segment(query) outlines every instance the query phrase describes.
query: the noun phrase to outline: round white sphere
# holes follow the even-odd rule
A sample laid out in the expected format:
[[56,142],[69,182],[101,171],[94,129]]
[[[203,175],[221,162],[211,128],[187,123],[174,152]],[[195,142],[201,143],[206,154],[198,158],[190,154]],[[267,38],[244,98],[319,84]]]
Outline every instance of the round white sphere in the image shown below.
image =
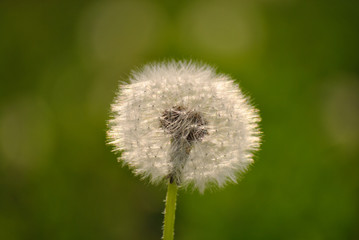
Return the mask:
[[[112,105],[112,117],[109,122],[108,138],[110,144],[114,146],[114,151],[122,151],[119,159],[129,166],[137,176],[149,177],[150,181],[156,183],[167,179],[177,164],[181,165],[177,172],[181,179],[180,186],[186,186],[191,185],[202,193],[207,186],[216,185],[220,187],[229,182],[236,182],[237,176],[245,171],[253,161],[253,153],[260,146],[260,131],[257,126],[260,119],[257,110],[250,104],[248,99],[229,76],[216,73],[214,69],[206,65],[183,61],[171,61],[160,63],[148,64],[138,71],[134,72],[127,83],[121,82],[119,91]],[[201,126],[194,126],[189,122],[183,123],[187,115],[183,115],[181,122],[177,120],[178,127],[189,134],[190,129],[203,129],[203,134],[199,134],[197,138],[184,137],[189,143],[185,160],[173,156],[174,135],[162,124],[165,113],[179,108],[183,110],[177,114],[198,113],[203,120]]]

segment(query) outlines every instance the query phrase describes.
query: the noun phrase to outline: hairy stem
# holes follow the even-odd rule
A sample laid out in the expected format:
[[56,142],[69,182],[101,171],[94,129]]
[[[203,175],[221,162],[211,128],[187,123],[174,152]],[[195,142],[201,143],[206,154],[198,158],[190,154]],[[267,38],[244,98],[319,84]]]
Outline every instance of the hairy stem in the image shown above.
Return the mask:
[[164,215],[163,239],[164,240],[173,240],[174,236],[174,232],[175,212],[176,208],[177,190],[178,188],[176,182],[169,182],[168,185],[166,200],[166,203]]

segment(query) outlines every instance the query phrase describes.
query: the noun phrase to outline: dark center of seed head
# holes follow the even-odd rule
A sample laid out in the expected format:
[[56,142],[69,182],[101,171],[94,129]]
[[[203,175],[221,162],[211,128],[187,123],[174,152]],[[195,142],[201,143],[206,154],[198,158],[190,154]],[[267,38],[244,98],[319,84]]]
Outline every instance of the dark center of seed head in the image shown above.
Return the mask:
[[187,110],[182,106],[175,106],[170,109],[164,111],[160,119],[161,126],[167,133],[171,134],[174,141],[186,140],[191,146],[194,142],[198,142],[202,141],[203,137],[209,134],[206,127],[208,123],[199,112],[192,110]]
[[161,116],[160,119],[161,128],[166,132],[171,135],[171,149],[170,153],[172,165],[172,168],[169,173],[168,176],[170,183],[176,182],[178,186],[181,182],[181,174],[184,167],[189,157],[190,152],[192,147],[194,143],[202,141],[203,137],[208,134],[207,127],[207,122],[199,112],[192,110],[188,110],[182,106],[175,106],[171,108],[164,111]]

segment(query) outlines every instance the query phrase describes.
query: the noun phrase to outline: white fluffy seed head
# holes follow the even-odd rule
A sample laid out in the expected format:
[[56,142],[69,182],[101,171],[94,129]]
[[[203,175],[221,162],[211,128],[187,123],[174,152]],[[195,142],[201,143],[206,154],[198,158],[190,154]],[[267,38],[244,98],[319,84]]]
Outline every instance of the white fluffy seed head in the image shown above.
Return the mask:
[[184,61],[161,63],[145,65],[140,71],[133,73],[128,84],[122,83],[118,94],[112,106],[113,117],[109,122],[108,138],[115,151],[123,151],[119,159],[131,167],[135,174],[147,177],[154,183],[169,179],[183,186],[191,185],[202,193],[209,185],[223,186],[226,182],[236,182],[237,173],[243,173],[253,161],[253,151],[258,149],[260,142],[260,133],[258,126],[260,118],[256,109],[249,104],[248,100],[229,76],[216,74],[214,69],[208,66],[195,64]]

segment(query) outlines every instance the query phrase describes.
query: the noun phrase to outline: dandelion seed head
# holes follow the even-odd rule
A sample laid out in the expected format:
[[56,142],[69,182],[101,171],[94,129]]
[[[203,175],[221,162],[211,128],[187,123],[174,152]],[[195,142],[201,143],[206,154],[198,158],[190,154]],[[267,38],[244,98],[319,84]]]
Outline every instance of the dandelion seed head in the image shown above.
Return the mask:
[[147,177],[154,183],[160,182],[169,178],[182,186],[190,185],[202,192],[210,185],[224,186],[227,182],[235,182],[239,174],[247,170],[253,159],[253,151],[257,150],[260,144],[260,132],[257,127],[260,118],[256,109],[250,105],[248,100],[230,77],[216,73],[214,69],[206,65],[200,65],[185,61],[150,64],[145,66],[139,71],[133,73],[128,84],[121,84],[119,92],[112,106],[113,117],[109,122],[108,138],[115,151],[123,151],[119,160],[130,166],[135,174]]

